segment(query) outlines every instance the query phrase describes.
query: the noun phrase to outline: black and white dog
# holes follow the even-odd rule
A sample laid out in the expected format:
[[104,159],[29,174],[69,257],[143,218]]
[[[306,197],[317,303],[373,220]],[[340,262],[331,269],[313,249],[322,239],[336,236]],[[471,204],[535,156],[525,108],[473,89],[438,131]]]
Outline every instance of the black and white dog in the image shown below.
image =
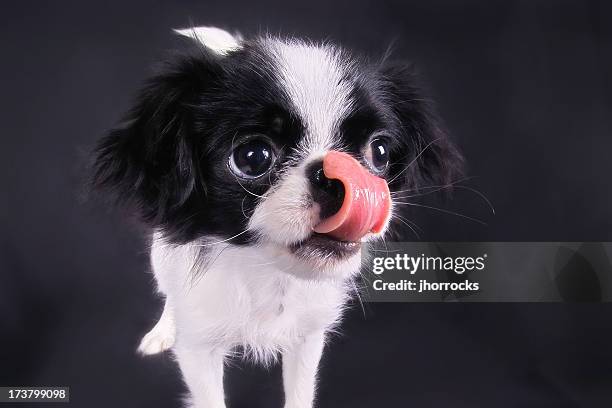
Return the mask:
[[362,246],[369,241],[382,238],[396,222],[393,194],[423,184],[448,186],[462,159],[438,126],[435,116],[416,86],[410,67],[383,62],[369,63],[331,45],[265,36],[248,40],[213,27],[200,27],[177,32],[192,39],[191,49],[172,58],[157,75],[150,78],[124,124],[102,140],[96,151],[94,183],[99,187],[110,190],[118,201],[131,203],[152,231],[151,263],[160,291],[165,297],[165,308],[157,325],[143,338],[139,351],[148,355],[172,348],[191,394],[191,404],[198,408],[225,407],[223,384],[224,359],[235,351],[264,364],[282,355],[286,408],[313,407],[317,369],[327,334],[337,326],[360,268]]

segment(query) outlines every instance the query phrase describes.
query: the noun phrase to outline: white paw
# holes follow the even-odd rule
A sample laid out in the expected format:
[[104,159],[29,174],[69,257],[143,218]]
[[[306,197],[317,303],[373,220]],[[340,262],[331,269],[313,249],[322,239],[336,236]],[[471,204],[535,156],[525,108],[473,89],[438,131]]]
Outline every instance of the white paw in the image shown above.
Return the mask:
[[138,352],[143,355],[151,355],[160,353],[171,348],[175,342],[175,335],[173,327],[160,327],[160,325],[156,325],[153,329],[144,336],[138,348]]

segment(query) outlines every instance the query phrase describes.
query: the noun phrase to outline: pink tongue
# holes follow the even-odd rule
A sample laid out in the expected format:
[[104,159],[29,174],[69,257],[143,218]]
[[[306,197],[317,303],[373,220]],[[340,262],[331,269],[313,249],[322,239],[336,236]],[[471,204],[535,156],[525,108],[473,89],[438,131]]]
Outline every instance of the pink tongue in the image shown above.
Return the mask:
[[386,181],[369,173],[357,160],[345,153],[330,150],[325,156],[323,162],[323,170],[326,177],[330,179],[337,179],[343,184],[345,191],[344,201],[339,211],[330,217],[323,220],[314,228],[314,232],[327,234],[342,241],[357,241],[370,232],[379,233],[384,226],[390,210],[390,194]]

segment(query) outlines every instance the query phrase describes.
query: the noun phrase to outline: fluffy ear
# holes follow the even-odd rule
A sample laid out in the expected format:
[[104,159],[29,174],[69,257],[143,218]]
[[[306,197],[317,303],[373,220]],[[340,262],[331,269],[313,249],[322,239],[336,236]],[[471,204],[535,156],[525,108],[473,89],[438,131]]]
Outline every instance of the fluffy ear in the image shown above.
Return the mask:
[[201,54],[196,56],[181,56],[166,64],[162,72],[149,79],[140,94],[137,103],[127,116],[123,124],[100,141],[94,153],[93,187],[109,190],[117,201],[136,205],[139,215],[148,223],[155,226],[180,222],[177,218],[185,207],[197,205],[196,201],[202,197],[204,188],[195,160],[197,148],[192,133],[192,106],[196,105],[198,97],[216,75],[215,60]]
[[395,153],[395,157],[391,157],[392,163],[400,163],[396,171],[402,171],[402,177],[398,177],[397,181],[404,185],[411,185],[415,187],[422,185],[428,185],[449,186],[463,174],[463,157],[451,141],[443,128],[440,120],[434,110],[431,103],[422,93],[412,66],[404,65],[386,65],[381,68],[382,78],[387,98],[395,116],[399,122],[400,136],[403,142],[400,151]]
[[199,26],[201,27],[195,27],[183,29],[176,29],[174,30],[177,34],[189,37],[197,41],[216,53],[221,55],[225,55],[229,52],[237,50],[241,48],[242,37],[238,34],[233,35],[226,31],[219,28],[213,27]]

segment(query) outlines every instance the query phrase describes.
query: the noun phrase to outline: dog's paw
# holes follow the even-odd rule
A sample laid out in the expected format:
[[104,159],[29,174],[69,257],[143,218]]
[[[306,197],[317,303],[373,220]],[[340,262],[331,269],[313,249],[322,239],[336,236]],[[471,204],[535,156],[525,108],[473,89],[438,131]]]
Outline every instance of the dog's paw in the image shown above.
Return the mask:
[[160,325],[156,325],[153,329],[144,336],[137,350],[142,355],[151,355],[160,353],[169,349],[174,345],[175,341],[174,327],[160,327]]

